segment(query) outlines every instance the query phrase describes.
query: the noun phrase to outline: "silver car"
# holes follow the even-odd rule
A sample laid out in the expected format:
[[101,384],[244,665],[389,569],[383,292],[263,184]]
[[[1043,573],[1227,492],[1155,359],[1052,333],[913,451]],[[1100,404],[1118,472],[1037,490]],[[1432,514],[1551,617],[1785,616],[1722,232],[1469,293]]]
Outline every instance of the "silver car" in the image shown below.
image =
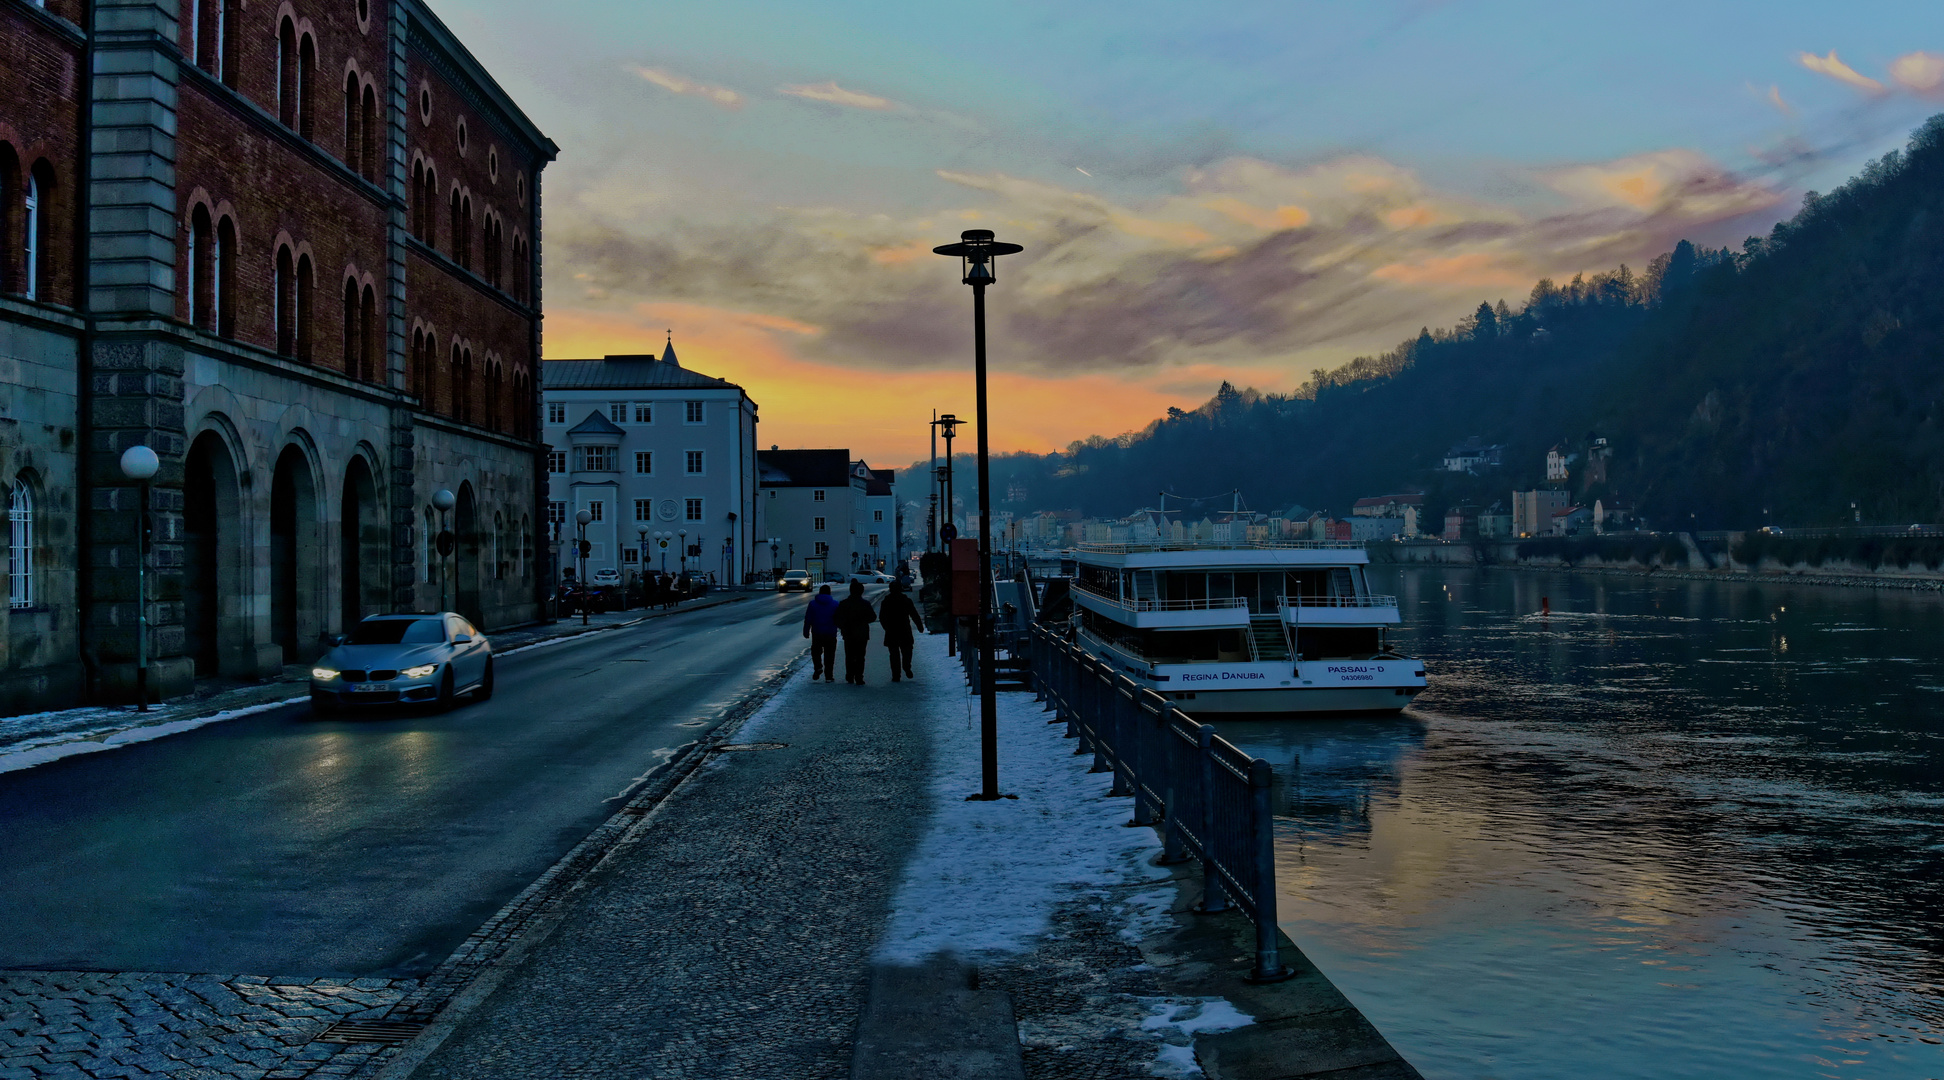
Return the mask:
[[478,702],[492,697],[494,680],[490,641],[460,615],[449,612],[436,614],[402,614],[373,616],[360,621],[317,662],[311,673],[311,702],[315,712],[328,713],[344,706],[398,703],[426,703],[448,708],[460,694],[471,693]]

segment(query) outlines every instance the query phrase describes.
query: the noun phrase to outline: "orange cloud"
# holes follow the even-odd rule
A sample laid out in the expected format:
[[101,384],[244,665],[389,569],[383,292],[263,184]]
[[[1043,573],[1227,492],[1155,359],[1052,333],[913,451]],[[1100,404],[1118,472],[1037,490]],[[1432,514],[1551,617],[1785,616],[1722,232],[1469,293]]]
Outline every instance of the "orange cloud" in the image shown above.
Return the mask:
[[824,83],[780,87],[778,93],[833,104],[868,110],[885,111],[898,108],[898,104],[887,98],[842,88],[832,80]]
[[727,109],[740,109],[744,103],[744,96],[728,88],[703,83],[663,69],[636,66],[630,69],[633,74],[647,82],[679,95],[700,97]]
[[1387,224],[1396,229],[1402,229],[1434,225],[1445,219],[1435,209],[1423,204],[1416,204],[1391,210],[1382,215]]
[[1222,197],[1206,201],[1205,206],[1239,222],[1267,231],[1279,231],[1307,226],[1311,220],[1311,214],[1299,205],[1281,205],[1272,210],[1258,207],[1233,197]]
[[[900,467],[928,453],[927,423],[934,408],[971,417],[975,404],[970,358],[959,371],[866,372],[798,357],[792,346],[821,332],[819,328],[790,319],[686,303],[645,303],[623,312],[554,308],[547,317],[546,356],[558,359],[660,351],[664,329],[672,327],[683,366],[742,385],[760,408],[759,446],[846,447],[875,465]],[[1177,371],[1166,385],[1099,372],[1068,377],[996,372],[988,377],[994,452],[1049,452],[1093,433],[1123,431],[1177,406],[1197,406],[1223,378],[1254,382],[1270,372],[1196,365],[1189,380]]]
[[1799,53],[1797,60],[1805,68],[1849,84],[1872,94],[1882,94],[1885,88],[1879,81],[1861,75],[1838,58],[1832,49],[1827,56],[1822,57],[1806,52]]
[[1928,95],[1938,95],[1944,92],[1944,55],[1916,51],[1899,57],[1890,65],[1889,74],[1901,86],[1916,93]]
[[1395,262],[1384,265],[1371,272],[1372,278],[1418,288],[1444,289],[1451,287],[1495,286],[1502,288],[1522,287],[1529,282],[1530,274],[1500,265],[1494,256],[1484,253],[1474,253],[1457,256],[1425,258],[1414,262]]

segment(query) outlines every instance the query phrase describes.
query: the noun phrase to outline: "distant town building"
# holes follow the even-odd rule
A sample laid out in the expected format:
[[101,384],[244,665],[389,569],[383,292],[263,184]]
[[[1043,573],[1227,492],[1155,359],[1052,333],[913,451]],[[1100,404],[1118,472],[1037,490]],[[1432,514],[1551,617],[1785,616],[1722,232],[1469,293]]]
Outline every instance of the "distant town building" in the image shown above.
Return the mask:
[[1475,473],[1483,469],[1498,467],[1501,463],[1503,447],[1499,445],[1485,445],[1478,436],[1472,436],[1462,443],[1452,447],[1443,458],[1442,469],[1448,472]]
[[[848,449],[813,449],[781,450],[774,447],[758,454],[766,535],[777,539],[776,567],[808,569],[817,577],[832,573],[842,574],[861,568],[871,556],[869,539],[876,512],[889,504],[889,496],[869,494],[877,478],[865,462],[852,458]],[[888,526],[879,536],[879,551],[883,551],[892,531]]]
[[1575,505],[1556,510],[1552,516],[1551,535],[1560,536],[1575,535],[1592,526],[1592,512],[1584,507]]
[[1612,448],[1607,438],[1597,436],[1589,441],[1583,475],[1584,486],[1589,489],[1606,484],[1608,480],[1608,463],[1612,453]]
[[1550,482],[1566,482],[1571,478],[1571,466],[1577,461],[1578,455],[1570,452],[1563,447],[1556,445],[1548,451],[1546,459],[1546,479]]
[[1551,535],[1553,514],[1570,503],[1569,493],[1561,490],[1544,488],[1527,491],[1513,491],[1512,496],[1512,534],[1519,537]]
[[[548,445],[548,522],[557,525],[562,570],[580,570],[571,548],[579,536],[577,513],[589,511],[587,572],[612,568],[625,575],[640,568],[643,555],[659,570],[662,550],[653,532],[688,533],[666,547],[669,570],[685,565],[733,582],[768,564],[768,550],[756,550],[766,534],[760,515],[756,462],[757,406],[737,384],[682,368],[670,341],[662,355],[611,355],[599,360],[546,360],[543,365],[544,438]],[[679,547],[684,542],[698,552],[683,560]]]
[[1496,503],[1491,507],[1480,513],[1477,519],[1477,528],[1480,539],[1502,539],[1511,537],[1513,533],[1512,515],[1501,504]]
[[1352,517],[1403,517],[1407,507],[1421,507],[1424,499],[1423,493],[1406,493],[1365,498],[1357,500],[1352,509]]
[[1476,540],[1479,534],[1478,527],[1479,508],[1475,506],[1455,506],[1447,510],[1444,522],[1443,539],[1450,541]]
[[[872,568],[884,569],[902,559],[901,531],[896,500],[893,492],[895,469],[873,469],[865,465],[872,476],[867,483],[863,509],[864,519],[860,523],[858,532],[864,539],[861,548],[872,562]],[[995,516],[995,532],[1000,527]]]
[[1350,521],[1352,540],[1366,542],[1397,539],[1402,536],[1405,523],[1402,517],[1353,517]]
[[1619,501],[1596,500],[1593,507],[1593,525],[1596,533],[1636,530],[1640,527],[1637,515],[1632,504]]

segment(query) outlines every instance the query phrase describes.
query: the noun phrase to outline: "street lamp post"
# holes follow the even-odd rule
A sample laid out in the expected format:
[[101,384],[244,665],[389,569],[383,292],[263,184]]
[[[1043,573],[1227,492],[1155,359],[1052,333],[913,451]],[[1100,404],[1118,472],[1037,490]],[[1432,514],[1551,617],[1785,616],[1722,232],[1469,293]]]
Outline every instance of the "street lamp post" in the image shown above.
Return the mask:
[[455,547],[455,536],[447,529],[446,515],[456,504],[456,496],[448,489],[440,488],[433,494],[432,503],[440,516],[440,531],[435,541],[436,549],[441,558],[440,577],[441,612],[448,610],[447,585],[451,556]]
[[637,526],[639,545],[639,567],[638,574],[642,582],[642,591],[643,607],[647,607],[646,573],[648,565],[648,545],[649,527],[645,523]]
[[578,571],[577,580],[578,602],[583,619],[583,626],[588,625],[588,611],[590,596],[587,589],[586,566],[588,554],[588,543],[585,535],[587,526],[592,520],[592,514],[588,509],[584,508],[576,512],[575,518],[578,528],[578,538],[576,552],[578,559]]
[[[1000,798],[997,773],[996,692],[994,681],[990,516],[989,447],[989,419],[986,368],[985,288],[995,281],[995,258],[1024,250],[1020,245],[996,241],[991,230],[975,229],[962,232],[960,243],[935,247],[935,253],[961,258],[963,282],[973,287],[977,446],[977,472],[979,509],[980,605],[978,628],[981,710],[982,790],[975,798],[988,801]],[[950,428],[947,428],[948,477],[950,464]]]
[[140,483],[136,535],[137,601],[137,634],[138,652],[136,676],[138,711],[148,712],[148,696],[147,621],[145,575],[147,554],[150,542],[150,481],[159,468],[159,459],[151,448],[138,444],[127,449],[120,458],[120,468],[125,476]]
[[687,536],[686,528],[676,531],[679,539],[678,560],[678,575],[686,575],[686,559],[688,555]]
[[666,552],[671,534],[666,531],[658,531],[654,533],[659,553],[659,568],[661,573],[666,574]]
[[550,598],[552,603],[552,617],[549,622],[557,622],[559,615],[559,590],[561,582],[561,558],[559,550],[561,542],[561,521],[550,521],[551,537],[550,551],[553,557],[552,562],[553,572],[550,576],[549,583]]
[[[946,444],[945,462],[941,478],[942,495],[941,500],[943,525],[940,532],[942,546],[949,552],[949,542],[957,537],[957,528],[955,520],[955,505],[953,443],[957,426],[962,423],[954,414],[946,413],[933,422],[941,427]],[[982,327],[983,305],[981,301],[976,308],[981,314],[979,323]],[[945,525],[950,527],[949,535],[945,531]],[[977,295],[984,295],[981,288]],[[982,331],[979,340],[983,341]]]

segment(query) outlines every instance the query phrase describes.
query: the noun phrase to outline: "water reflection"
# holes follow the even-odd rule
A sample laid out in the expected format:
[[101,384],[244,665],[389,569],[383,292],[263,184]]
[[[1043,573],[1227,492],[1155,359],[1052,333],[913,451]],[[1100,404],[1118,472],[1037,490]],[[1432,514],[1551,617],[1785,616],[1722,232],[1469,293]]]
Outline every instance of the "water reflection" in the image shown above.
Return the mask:
[[1400,721],[1224,724],[1223,734],[1276,765],[1285,927],[1430,1077],[1683,1076],[1944,1076],[1944,864],[1944,604],[1937,595],[1398,567],[1384,586],[1405,604],[1410,649],[1427,659],[1433,686]]

